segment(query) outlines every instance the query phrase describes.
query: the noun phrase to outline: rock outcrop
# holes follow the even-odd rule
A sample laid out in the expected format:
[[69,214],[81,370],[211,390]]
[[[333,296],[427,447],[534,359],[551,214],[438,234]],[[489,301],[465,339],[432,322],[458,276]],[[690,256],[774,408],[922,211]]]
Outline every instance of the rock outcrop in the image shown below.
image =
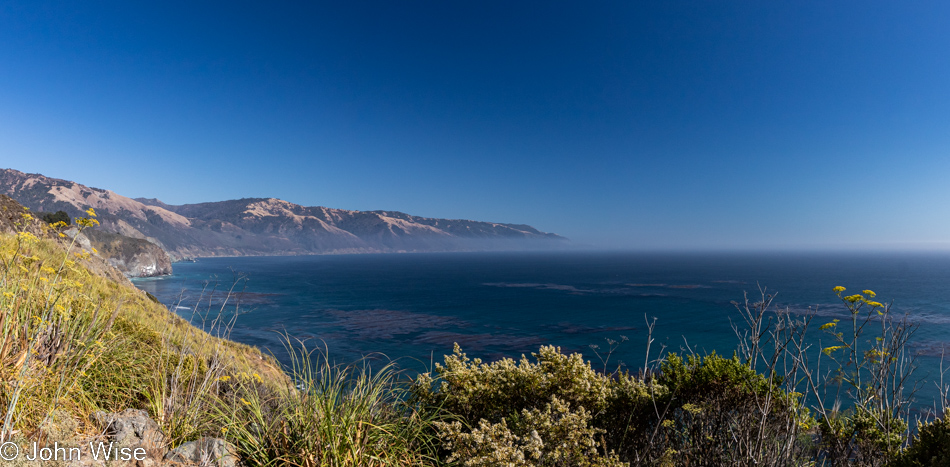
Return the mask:
[[[204,438],[183,444],[172,450],[167,450],[167,441],[158,424],[143,410],[128,409],[120,413],[96,412],[93,417],[99,425],[102,435],[94,439],[80,444],[81,454],[71,462],[66,463],[71,467],[81,467],[105,465],[117,467],[235,467],[242,465],[236,449],[230,442],[216,438]],[[104,459],[106,446],[111,450],[110,459],[107,463]],[[122,453],[133,453],[132,459],[122,460]],[[98,452],[91,452],[96,447]]]
[[[131,449],[133,453],[137,450],[144,452],[146,460],[139,459],[129,464],[144,467],[152,465],[160,465],[166,453],[165,446],[165,438],[157,423],[149,417],[145,410],[127,409],[120,413],[96,412],[93,417],[101,425],[106,442],[111,443],[114,449]],[[87,454],[92,458],[92,453]]]
[[138,239],[94,229],[87,229],[84,234],[100,256],[104,257],[108,263],[130,277],[150,277],[172,274],[172,264],[169,255],[158,245],[144,239]]
[[164,457],[166,461],[179,463],[185,465],[199,465],[213,467],[236,467],[240,464],[238,455],[235,446],[223,439],[206,437],[198,440],[186,443],[168,452]]
[[45,234],[41,226],[40,221],[30,214],[22,205],[12,198],[6,195],[0,195],[0,232],[28,232],[38,236]]

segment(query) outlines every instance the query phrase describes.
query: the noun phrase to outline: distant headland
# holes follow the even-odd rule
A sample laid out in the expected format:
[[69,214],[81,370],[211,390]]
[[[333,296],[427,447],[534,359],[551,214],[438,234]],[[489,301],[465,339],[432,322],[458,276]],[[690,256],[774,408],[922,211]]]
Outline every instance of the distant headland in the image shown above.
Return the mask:
[[222,256],[474,251],[493,251],[565,248],[569,243],[568,239],[552,233],[542,232],[528,225],[419,217],[395,211],[361,211],[303,206],[275,198],[253,198],[183,205],[168,205],[156,199],[128,198],[109,190],[91,187],[76,182],[8,169],[0,169],[0,194],[7,194],[35,212],[55,213],[62,210],[71,219],[91,207],[98,213],[102,231],[117,236],[105,235],[90,239],[96,248],[104,247],[117,255],[112,262],[131,276],[154,275],[169,271],[159,257],[152,265],[149,255],[161,254],[152,249],[142,258],[144,248],[154,244],[173,261],[197,257]]

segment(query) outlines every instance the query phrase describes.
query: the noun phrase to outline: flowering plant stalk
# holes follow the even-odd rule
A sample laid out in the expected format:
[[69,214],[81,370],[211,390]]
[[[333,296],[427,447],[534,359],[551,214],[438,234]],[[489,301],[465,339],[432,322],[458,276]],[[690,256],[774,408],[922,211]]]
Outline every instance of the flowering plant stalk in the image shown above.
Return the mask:
[[[9,440],[14,433],[19,416],[26,415],[46,421],[58,407],[62,398],[74,392],[81,376],[101,355],[110,329],[118,312],[118,307],[110,313],[102,313],[100,303],[85,293],[83,286],[90,273],[76,264],[78,260],[88,258],[88,252],[73,252],[77,233],[64,251],[33,233],[28,229],[36,221],[30,213],[24,211],[17,235],[0,243],[0,259],[3,269],[0,279],[0,346],[0,407],[4,412],[0,440]],[[41,413],[24,414],[20,405],[25,393],[48,401],[44,408],[32,403],[30,409]],[[98,224],[95,211],[90,207],[86,216],[76,219],[79,233]],[[63,255],[56,267],[46,265],[57,254]],[[57,231],[66,224],[58,223],[42,228]]]

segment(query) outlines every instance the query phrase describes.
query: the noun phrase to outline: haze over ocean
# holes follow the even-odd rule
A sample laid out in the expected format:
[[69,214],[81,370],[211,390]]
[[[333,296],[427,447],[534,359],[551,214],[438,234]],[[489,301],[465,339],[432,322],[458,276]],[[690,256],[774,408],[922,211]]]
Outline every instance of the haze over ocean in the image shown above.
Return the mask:
[[[698,353],[717,352],[730,356],[737,343],[730,324],[741,319],[730,302],[742,300],[744,291],[756,299],[757,283],[778,294],[774,305],[803,316],[816,311],[812,336],[815,344],[830,339],[817,330],[819,325],[848,314],[831,289],[841,284],[851,291],[874,289],[880,299],[892,301],[895,312],[921,324],[912,345],[923,353],[918,377],[937,377],[940,352],[950,338],[950,254],[769,254],[735,253],[704,254],[562,253],[481,253],[212,258],[177,264],[174,276],[137,280],[135,284],[194,322],[201,321],[192,311],[206,281],[217,277],[216,307],[236,272],[247,275],[238,295],[242,311],[231,337],[270,350],[280,358],[284,356],[280,333],[308,340],[310,346],[325,347],[337,362],[350,363],[372,353],[382,353],[414,372],[432,366],[458,342],[470,356],[491,360],[534,352],[542,345],[560,345],[565,351],[582,352],[598,366],[600,361],[588,345],[599,345],[602,353],[608,346],[606,339],[630,338],[612,354],[609,367],[622,361],[634,372],[642,366],[646,339],[645,315],[656,318],[654,353],[663,345],[675,352],[688,345]],[[935,388],[929,382],[920,395],[924,402],[932,400]],[[206,313],[208,301],[198,309]]]

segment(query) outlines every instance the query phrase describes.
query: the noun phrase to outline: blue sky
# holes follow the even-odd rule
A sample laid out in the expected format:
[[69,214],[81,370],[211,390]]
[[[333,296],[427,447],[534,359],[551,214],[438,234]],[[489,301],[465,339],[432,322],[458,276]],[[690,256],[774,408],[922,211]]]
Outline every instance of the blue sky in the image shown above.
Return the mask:
[[950,2],[753,1],[585,2],[406,2],[0,2],[0,165],[177,204],[249,197],[277,197],[300,204],[364,210],[385,209],[426,216],[527,223],[595,247],[646,248],[950,248]]

